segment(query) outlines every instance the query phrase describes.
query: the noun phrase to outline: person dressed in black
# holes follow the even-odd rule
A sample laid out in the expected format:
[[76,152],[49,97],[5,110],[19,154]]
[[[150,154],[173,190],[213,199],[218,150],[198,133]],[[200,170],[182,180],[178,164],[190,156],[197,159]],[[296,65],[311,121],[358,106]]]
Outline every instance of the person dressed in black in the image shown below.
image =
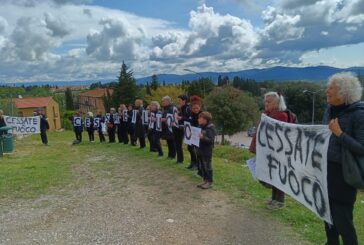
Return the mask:
[[173,130],[175,145],[177,156],[177,164],[183,163],[184,159],[183,149],[184,127],[184,120],[188,120],[190,113],[190,109],[188,103],[188,99],[186,95],[180,95],[177,100],[178,108],[178,112],[175,112],[175,120]]
[[342,165],[349,163],[343,161],[343,152],[348,151],[355,157],[364,157],[364,103],[360,101],[362,94],[362,87],[357,77],[350,73],[339,73],[332,76],[329,80],[326,92],[327,100],[329,106],[324,115],[323,123],[328,124],[332,134],[330,138],[327,156],[327,176],[329,203],[333,224],[331,225],[325,222],[325,228],[327,240],[327,245],[339,245],[341,236],[344,245],[359,245],[353,220],[353,212],[357,194],[357,189],[346,182],[343,171]]
[[94,120],[93,113],[88,111],[87,116],[85,120],[85,124],[86,130],[88,134],[89,140],[90,142],[94,142]]
[[[6,126],[5,120],[3,114],[3,110],[0,110],[0,127],[2,127]],[[7,133],[4,131],[2,131],[0,135],[3,134]]]
[[122,143],[124,144],[128,144],[129,142],[127,124],[128,118],[127,109],[125,105],[126,104],[121,104],[118,110],[119,111],[120,119],[120,127],[118,130],[118,138],[120,132],[120,138]]
[[146,145],[145,140],[145,127],[143,123],[143,117],[142,119],[144,109],[143,106],[143,101],[140,99],[136,99],[138,100],[135,100],[134,110],[136,110],[136,114],[135,131],[135,139],[138,139],[140,148],[145,148]]
[[[191,96],[190,101],[190,105],[191,111],[188,117],[188,120],[193,127],[199,127],[198,120],[199,115],[201,112],[201,107],[202,101],[201,103],[201,98],[197,96]],[[190,154],[190,158],[191,160],[189,165],[187,168],[191,170],[195,170],[198,169],[197,158],[197,147],[193,145],[188,145],[188,150]],[[200,170],[199,173],[201,173]]]
[[110,108],[110,116],[107,122],[107,130],[109,139],[109,143],[115,143],[115,132],[114,115],[116,111],[115,108]]
[[103,117],[101,112],[98,112],[97,116],[95,117],[98,118],[99,122],[99,124],[97,128],[98,133],[99,137],[100,143],[104,143],[106,141],[105,138],[102,128],[105,123],[105,118]]
[[166,140],[167,141],[168,151],[168,159],[172,160],[175,159],[176,155],[176,151],[174,138],[173,131],[173,127],[172,125],[174,116],[173,116],[175,111],[175,107],[172,103],[170,96],[166,96],[162,98],[162,107],[163,105],[162,117],[161,122],[162,120],[162,139]]
[[49,126],[48,119],[45,114],[43,108],[42,110],[41,108],[37,110],[37,114],[40,118],[40,134],[43,145],[48,145],[47,130],[49,130]]
[[198,148],[197,161],[199,165],[199,168],[201,171],[204,182],[196,187],[204,189],[208,189],[212,187],[213,180],[212,159],[212,154],[216,133],[215,126],[211,123],[212,117],[209,112],[204,111],[199,114],[198,121],[199,125],[201,128],[201,132],[199,136],[200,138],[200,143]]
[[127,128],[130,139],[130,142],[132,146],[136,146],[135,129],[136,114],[133,109],[133,105],[129,105],[128,108],[128,112],[127,112],[128,117],[127,122]]
[[148,133],[150,136],[151,152],[153,148],[154,150],[154,151],[158,152],[158,156],[163,156],[163,151],[162,149],[160,140],[161,136],[161,131],[158,130],[157,120],[158,114],[160,119],[162,115],[160,111],[159,112],[160,104],[156,101],[152,101],[150,104],[150,114],[149,133]]
[[75,144],[78,144],[82,142],[82,138],[83,126],[82,113],[80,112],[76,112],[73,118],[73,126],[76,138]]

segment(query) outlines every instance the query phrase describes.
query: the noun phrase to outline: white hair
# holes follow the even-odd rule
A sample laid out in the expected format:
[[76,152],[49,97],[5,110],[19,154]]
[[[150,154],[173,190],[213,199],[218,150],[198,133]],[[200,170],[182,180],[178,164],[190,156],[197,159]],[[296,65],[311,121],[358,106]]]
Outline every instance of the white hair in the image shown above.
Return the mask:
[[331,76],[329,79],[328,85],[332,84],[333,82],[338,88],[338,97],[344,100],[346,105],[347,104],[351,104],[360,100],[362,96],[362,86],[359,80],[353,73],[349,72],[340,72],[342,73],[337,73]]
[[158,111],[160,109],[160,105],[159,102],[155,101],[151,101],[150,106],[155,105]]
[[272,97],[276,100],[278,108],[279,111],[283,111],[287,110],[287,107],[283,96],[278,94],[277,92],[268,92],[264,95],[264,99],[265,101],[267,97]]
[[170,102],[172,101],[171,97],[169,96],[164,96],[162,99],[162,101],[166,100]]
[[91,112],[89,112],[87,113],[89,117],[93,117],[93,113]]

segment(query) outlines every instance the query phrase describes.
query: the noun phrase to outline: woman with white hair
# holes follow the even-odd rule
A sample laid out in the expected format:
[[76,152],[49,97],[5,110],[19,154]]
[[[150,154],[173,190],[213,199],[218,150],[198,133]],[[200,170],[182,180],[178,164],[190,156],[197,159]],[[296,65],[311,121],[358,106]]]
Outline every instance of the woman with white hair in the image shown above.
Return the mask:
[[327,239],[327,245],[335,245],[339,244],[340,235],[345,245],[357,245],[358,243],[355,228],[353,222],[353,214],[354,204],[356,200],[357,189],[345,182],[342,165],[348,163],[343,161],[343,151],[349,151],[355,156],[364,156],[364,103],[360,101],[362,94],[362,87],[358,79],[353,74],[345,72],[336,74],[329,78],[326,92],[327,100],[329,106],[324,116],[323,122],[329,125],[329,128],[332,132],[330,139],[327,157],[328,161],[327,168],[327,173],[329,200],[333,225],[325,224],[325,228]]
[[[276,92],[269,92],[264,95],[265,114],[270,117],[277,120],[285,122],[291,122],[289,112],[287,112],[287,108],[285,102],[284,97]],[[284,206],[285,193],[277,188],[266,183],[261,183],[266,187],[272,189],[272,194],[271,198],[267,203],[268,209],[274,210],[283,208]],[[254,135],[249,149],[252,153],[256,153],[256,135]]]
[[88,133],[89,140],[90,142],[94,142],[94,118],[93,113],[89,111],[87,114],[87,117],[85,121],[86,130]]

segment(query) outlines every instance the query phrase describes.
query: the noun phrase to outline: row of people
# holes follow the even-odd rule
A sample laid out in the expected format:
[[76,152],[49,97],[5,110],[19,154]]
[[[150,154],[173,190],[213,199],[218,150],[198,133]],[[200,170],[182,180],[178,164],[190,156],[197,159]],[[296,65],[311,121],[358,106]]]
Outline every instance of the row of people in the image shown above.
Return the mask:
[[176,159],[176,164],[182,164],[184,160],[183,142],[184,138],[184,125],[187,121],[192,127],[201,127],[200,142],[199,148],[193,145],[187,145],[191,161],[187,168],[193,170],[198,170],[198,174],[203,177],[204,181],[199,187],[206,189],[210,188],[213,182],[211,161],[212,153],[216,131],[214,126],[211,122],[212,118],[210,113],[202,111],[202,99],[196,96],[192,96],[189,101],[186,95],[180,95],[177,100],[177,105],[173,104],[172,99],[168,96],[163,97],[161,101],[161,105],[156,101],[152,101],[145,109],[142,100],[138,99],[133,104],[128,106],[121,104],[118,109],[111,108],[109,113],[103,115],[99,113],[94,117],[92,112],[88,112],[86,117],[83,119],[81,112],[76,113],[72,119],[74,131],[76,136],[75,144],[82,143],[82,134],[85,128],[91,142],[95,142],[94,134],[97,130],[101,144],[106,141],[105,135],[108,135],[109,143],[115,143],[117,138],[119,143],[128,144],[135,146],[138,144],[140,148],[146,148],[146,138],[148,139],[151,152],[157,152],[161,158],[164,154],[161,144],[161,140],[165,140],[167,145],[168,151],[167,158],[171,160]]

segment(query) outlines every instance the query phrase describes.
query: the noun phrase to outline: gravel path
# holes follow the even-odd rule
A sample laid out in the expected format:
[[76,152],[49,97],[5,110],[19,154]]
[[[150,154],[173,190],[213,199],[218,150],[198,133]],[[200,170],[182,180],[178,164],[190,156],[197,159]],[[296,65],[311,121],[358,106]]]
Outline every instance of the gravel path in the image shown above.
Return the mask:
[[55,191],[56,194],[43,196],[35,200],[6,201],[0,205],[0,244],[180,244],[242,244],[246,245],[295,244],[307,244],[291,236],[292,232],[280,224],[234,204],[226,194],[212,190],[201,190],[196,188],[194,183],[188,177],[181,177],[164,169],[160,169],[152,162],[145,160],[126,159],[122,162],[114,158],[114,166],[108,170],[95,170],[92,165],[105,159],[94,158],[74,167],[74,172],[77,177],[77,182],[62,190]]

